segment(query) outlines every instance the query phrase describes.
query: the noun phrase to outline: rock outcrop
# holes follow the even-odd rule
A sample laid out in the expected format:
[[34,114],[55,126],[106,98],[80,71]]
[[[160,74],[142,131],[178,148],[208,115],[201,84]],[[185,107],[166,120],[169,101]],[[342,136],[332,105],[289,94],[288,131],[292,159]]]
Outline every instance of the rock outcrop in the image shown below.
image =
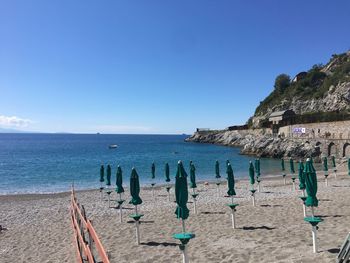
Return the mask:
[[190,137],[185,140],[191,142],[207,143],[223,145],[237,147],[241,147],[241,154],[254,155],[265,157],[272,157],[274,158],[289,157],[296,158],[313,157],[316,162],[319,161],[321,152],[319,147],[316,144],[316,140],[309,140],[307,143],[286,138],[277,138],[263,132],[257,132],[253,130],[246,130],[242,131],[218,131],[196,132]]

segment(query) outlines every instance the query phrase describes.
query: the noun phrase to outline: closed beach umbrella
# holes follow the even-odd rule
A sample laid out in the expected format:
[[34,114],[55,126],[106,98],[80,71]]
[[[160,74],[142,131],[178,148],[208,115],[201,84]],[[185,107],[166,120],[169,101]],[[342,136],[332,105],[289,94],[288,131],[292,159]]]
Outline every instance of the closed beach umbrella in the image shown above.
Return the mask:
[[151,170],[152,177],[150,178],[155,179],[155,165],[156,164],[152,163]]
[[108,188],[111,186],[111,167],[108,163],[106,171],[106,178],[107,192],[106,192],[108,196],[108,207],[110,207],[110,195],[112,191]]
[[255,191],[257,190],[254,190],[255,177],[254,172],[254,167],[252,162],[250,161],[249,169],[249,173],[251,188],[251,193],[253,204],[254,207],[255,205]]
[[255,160],[255,167],[256,177],[258,185],[258,192],[260,192],[260,173],[261,175],[260,170],[260,160],[259,158]]
[[[177,218],[182,218],[180,219],[185,220],[188,218],[189,214],[189,210],[187,207],[188,197],[187,178],[187,174],[185,170],[181,161],[179,161],[178,164],[176,175],[175,180],[176,178],[175,185],[175,195],[176,199],[177,207],[175,211]],[[183,226],[183,232],[185,232],[184,225]]]
[[229,196],[233,196],[236,195],[235,188],[235,183],[233,171],[231,165],[232,164],[228,164],[227,169],[227,175],[228,185],[228,189],[227,193]]
[[290,160],[290,170],[293,175],[295,172],[293,159],[291,157]]
[[139,177],[137,173],[135,168],[132,168],[132,170],[130,180],[130,193],[132,198],[130,202],[128,203],[135,205],[135,206],[141,204],[142,202],[142,200],[139,195],[140,193],[140,188]]
[[333,168],[336,168],[335,156],[334,155],[331,157],[332,161]]
[[325,183],[327,187],[328,185],[328,178],[327,180],[328,174],[328,166],[327,157],[324,157],[323,160],[323,168],[325,179]]
[[100,184],[100,198],[102,202],[103,197],[103,193],[102,193],[104,186],[103,188],[104,176],[104,165],[101,165],[100,170],[100,180],[99,178]]
[[216,177],[217,179],[221,178],[220,173],[219,163],[217,159],[215,165],[215,171]]
[[305,183],[304,166],[302,161],[300,160],[298,168],[298,172],[299,184],[299,189],[304,191],[303,192],[303,194],[306,187]]
[[155,165],[153,161],[151,168],[151,172],[152,184],[151,182],[152,190],[152,195],[154,200],[155,200],[154,187],[155,183],[153,181],[155,178]]
[[260,172],[260,159],[256,159],[255,162],[255,168],[256,176],[259,177],[261,173]]
[[124,189],[122,185],[122,170],[120,166],[118,165],[117,169],[116,178],[116,191],[119,195],[120,194],[124,192]]
[[131,200],[128,204],[133,204],[135,207],[135,214],[133,215],[129,215],[135,220],[136,232],[137,243],[139,246],[140,242],[139,221],[139,219],[143,216],[142,214],[138,214],[137,205],[141,204],[142,200],[139,195],[140,193],[140,188],[139,177],[137,173],[135,168],[132,168],[132,170],[130,178],[130,188]]
[[324,157],[323,160],[323,170],[325,173],[328,172],[328,164],[327,157]]
[[107,165],[106,181],[106,185],[109,186],[111,185],[111,166],[109,165]]
[[167,162],[165,165],[165,172],[166,182],[170,182],[170,172],[169,165]]
[[118,204],[119,204],[120,222],[122,222],[122,205],[125,200],[122,200],[121,195],[124,191],[124,189],[122,185],[122,170],[120,166],[118,164],[116,175],[116,192],[117,192],[119,196],[119,200],[117,200]]
[[101,185],[104,181],[104,165],[101,165],[100,170],[100,180],[99,180],[101,183]]
[[171,187],[169,183],[171,181],[170,178],[170,170],[169,165],[167,162],[165,165],[165,174],[166,180],[165,180],[167,183],[166,189],[168,193],[168,199],[170,202],[171,198],[170,195],[170,191]]
[[335,177],[336,178],[337,177],[337,173],[335,172],[337,172],[336,165],[335,157],[334,154],[331,158],[332,160],[332,164]]
[[250,161],[249,171],[250,183],[252,185],[254,185],[255,181],[254,175],[255,177],[255,175],[253,163]]
[[286,178],[285,169],[285,165],[283,157],[281,160],[281,166],[282,174],[284,181],[284,185],[286,185],[286,180],[285,176]]
[[305,179],[307,195],[308,195],[306,201],[305,200],[305,205],[309,207],[317,207],[318,205],[318,200],[316,196],[317,192],[317,180],[316,173],[312,165],[310,160],[307,160],[304,169]]
[[196,170],[194,165],[191,160],[190,165],[190,188],[195,188],[197,187],[196,183],[196,179],[195,170]]

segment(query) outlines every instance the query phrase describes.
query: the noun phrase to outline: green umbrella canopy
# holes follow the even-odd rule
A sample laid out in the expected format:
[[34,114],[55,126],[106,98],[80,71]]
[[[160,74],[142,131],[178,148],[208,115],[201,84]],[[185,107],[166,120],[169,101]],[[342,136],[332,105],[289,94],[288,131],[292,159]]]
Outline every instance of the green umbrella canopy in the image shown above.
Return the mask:
[[198,187],[196,185],[196,179],[195,170],[196,170],[194,165],[192,161],[190,163],[190,188],[194,188]]
[[111,166],[109,165],[107,165],[106,181],[106,185],[109,186],[111,185]]
[[138,205],[142,203],[142,200],[139,195],[140,191],[140,188],[139,177],[137,173],[135,168],[132,168],[132,170],[130,178],[130,193],[132,198],[130,202],[129,203],[134,205]]
[[165,170],[166,182],[170,182],[170,172],[169,165],[167,162],[165,165]]
[[155,179],[155,165],[153,161],[151,168],[152,177],[150,178]]
[[231,165],[232,164],[228,164],[227,171],[228,188],[227,194],[230,196],[236,195],[235,188],[234,190],[235,184],[233,171]]
[[214,176],[218,179],[221,178],[220,173],[219,163],[217,159],[216,161],[215,166],[215,172],[216,176]]
[[254,167],[252,162],[250,160],[249,171],[250,183],[252,186],[255,182],[254,173]]
[[298,172],[299,184],[299,188],[300,190],[304,190],[306,187],[305,183],[304,166],[302,161],[301,160],[299,161]]
[[255,162],[255,168],[256,176],[259,177],[261,173],[260,172],[260,159],[256,159]]
[[328,171],[328,166],[327,157],[324,157],[323,160],[323,171]]
[[117,169],[116,178],[116,192],[119,194],[124,192],[124,189],[122,185],[122,170],[120,166],[118,165]]
[[177,207],[175,211],[177,218],[181,218],[181,219],[185,220],[188,218],[189,214],[189,210],[187,207],[188,196],[187,179],[187,174],[185,170],[181,161],[179,161],[178,164],[175,180],[175,192]]
[[333,168],[336,168],[335,156],[334,155],[331,157],[332,161]]
[[318,205],[318,200],[316,196],[317,192],[317,179],[315,171],[310,160],[308,159],[306,162],[304,169],[305,180],[306,186],[307,195],[308,195],[306,200],[305,203],[306,206],[312,206],[317,207]]
[[293,175],[295,172],[293,159],[291,157],[289,161],[290,163],[290,170]]
[[283,157],[281,160],[281,170],[284,171],[285,171],[285,165]]
[[100,170],[100,182],[104,182],[104,165],[101,165]]

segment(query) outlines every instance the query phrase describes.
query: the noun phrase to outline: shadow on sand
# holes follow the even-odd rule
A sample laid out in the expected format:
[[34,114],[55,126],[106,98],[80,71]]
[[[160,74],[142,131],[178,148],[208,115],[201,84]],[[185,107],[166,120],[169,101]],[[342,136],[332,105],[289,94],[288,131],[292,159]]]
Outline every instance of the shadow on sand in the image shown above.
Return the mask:
[[244,227],[241,229],[246,230],[251,230],[249,231],[254,230],[262,229],[267,230],[271,230],[276,229],[275,227],[261,226],[257,227]]
[[[155,222],[153,221],[142,221],[140,219],[139,223],[141,224],[144,223],[147,224],[151,224]],[[126,222],[129,223],[132,224],[130,223],[135,223],[135,221],[130,220]]]
[[207,211],[203,212],[200,213],[204,214],[225,214],[225,212],[210,212]]
[[180,244],[165,242],[158,243],[160,242],[149,241],[151,242],[142,242],[141,245],[152,246],[166,246],[164,247],[171,246],[177,246]]

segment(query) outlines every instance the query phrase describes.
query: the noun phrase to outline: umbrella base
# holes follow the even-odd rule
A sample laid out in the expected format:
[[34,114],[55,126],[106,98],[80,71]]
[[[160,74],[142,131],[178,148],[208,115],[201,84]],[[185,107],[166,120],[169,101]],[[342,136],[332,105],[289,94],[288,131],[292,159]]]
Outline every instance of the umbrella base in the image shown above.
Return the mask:
[[131,214],[128,216],[136,221],[139,221],[141,217],[145,216],[142,214]]
[[180,242],[184,245],[186,245],[191,239],[195,238],[195,234],[187,232],[188,233],[178,233],[173,235],[173,238],[179,240],[180,240]]
[[231,204],[226,204],[226,206],[227,206],[234,210],[235,211],[236,211],[236,207],[240,205],[239,204],[235,204],[233,203]]

